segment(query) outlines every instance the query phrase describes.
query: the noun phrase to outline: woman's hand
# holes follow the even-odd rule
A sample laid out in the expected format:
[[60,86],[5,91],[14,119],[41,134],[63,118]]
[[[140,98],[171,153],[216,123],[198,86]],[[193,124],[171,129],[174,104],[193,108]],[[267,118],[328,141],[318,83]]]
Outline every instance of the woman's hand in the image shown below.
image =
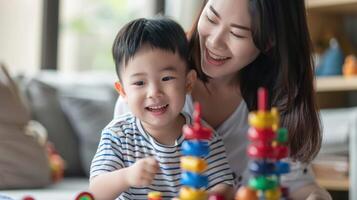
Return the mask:
[[155,175],[159,170],[159,166],[158,163],[154,157],[149,157],[136,161],[132,166],[128,167],[128,172],[126,180],[127,180],[129,186],[134,187],[142,187],[150,185],[154,179]]
[[310,193],[306,199],[307,200],[332,200],[332,198],[328,192],[322,189],[318,189],[314,191],[315,192]]
[[306,185],[291,193],[290,196],[293,199],[297,199],[316,200],[332,200],[332,198],[328,192],[324,189],[320,187],[315,183],[307,185]]

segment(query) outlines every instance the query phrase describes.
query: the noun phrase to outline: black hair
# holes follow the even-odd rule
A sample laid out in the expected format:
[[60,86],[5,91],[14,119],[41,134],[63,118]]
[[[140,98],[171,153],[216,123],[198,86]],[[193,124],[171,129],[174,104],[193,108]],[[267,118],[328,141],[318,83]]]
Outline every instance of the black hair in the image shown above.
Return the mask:
[[[313,84],[314,80],[314,67],[312,59],[312,47],[307,25],[306,13],[304,0],[249,0],[249,10],[251,18],[251,27],[253,40],[255,45],[261,52],[259,56],[251,63],[238,72],[237,78],[242,96],[250,111],[257,110],[257,91],[259,87],[266,87],[269,91],[269,100],[270,106],[277,107],[280,112],[281,118],[281,126],[288,128],[289,132],[289,138],[290,156],[294,159],[305,162],[309,162],[316,156],[320,149],[322,137],[320,123]],[[203,73],[200,62],[201,57],[197,27],[199,18],[198,17],[189,35],[190,44],[190,63],[195,67],[199,78],[204,82],[208,82],[210,78]],[[201,12],[208,1],[204,0]]]
[[148,45],[154,49],[156,48],[173,52],[175,54],[177,50],[179,56],[188,64],[188,42],[184,31],[180,25],[172,19],[160,17],[161,18],[150,19],[140,18],[132,21],[128,23],[121,28],[116,37],[112,49],[112,53],[114,60],[117,74],[120,80],[120,71],[121,67],[125,67],[129,60],[133,58],[143,45]]

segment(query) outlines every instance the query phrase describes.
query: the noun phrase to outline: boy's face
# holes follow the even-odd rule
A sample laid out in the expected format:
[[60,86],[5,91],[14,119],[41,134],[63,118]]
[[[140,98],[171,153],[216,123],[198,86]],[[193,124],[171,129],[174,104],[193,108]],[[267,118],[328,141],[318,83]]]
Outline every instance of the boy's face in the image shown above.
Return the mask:
[[175,122],[185,103],[185,96],[191,89],[196,76],[195,72],[192,69],[188,74],[186,64],[177,53],[172,53],[172,52],[159,49],[152,49],[151,47],[144,45],[135,55],[132,59],[129,60],[126,66],[121,68],[121,75],[122,83],[120,93],[126,101],[134,115],[138,117],[142,121],[143,125],[152,128],[163,127],[171,123]]

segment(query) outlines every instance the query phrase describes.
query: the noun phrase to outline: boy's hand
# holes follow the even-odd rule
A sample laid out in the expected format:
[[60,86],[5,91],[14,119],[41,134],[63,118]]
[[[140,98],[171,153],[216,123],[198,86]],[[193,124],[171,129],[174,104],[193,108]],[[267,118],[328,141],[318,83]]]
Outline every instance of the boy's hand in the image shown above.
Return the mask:
[[158,163],[154,157],[148,157],[139,160],[133,164],[133,165],[128,168],[127,180],[130,186],[135,187],[141,187],[150,185],[159,169],[159,167]]

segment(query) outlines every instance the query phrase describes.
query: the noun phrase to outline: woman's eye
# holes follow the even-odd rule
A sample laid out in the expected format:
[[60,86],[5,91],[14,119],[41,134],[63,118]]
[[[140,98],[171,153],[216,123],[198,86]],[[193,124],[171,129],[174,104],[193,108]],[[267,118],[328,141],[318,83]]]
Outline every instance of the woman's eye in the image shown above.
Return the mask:
[[237,38],[245,38],[245,36],[240,35],[233,32],[230,33]]
[[144,85],[144,81],[137,81],[132,84],[136,86],[140,86]]
[[216,22],[209,18],[207,14],[206,16],[207,19],[210,23],[215,24],[216,24]]
[[162,81],[167,81],[175,79],[175,77],[169,76],[165,77],[164,78],[163,76]]

